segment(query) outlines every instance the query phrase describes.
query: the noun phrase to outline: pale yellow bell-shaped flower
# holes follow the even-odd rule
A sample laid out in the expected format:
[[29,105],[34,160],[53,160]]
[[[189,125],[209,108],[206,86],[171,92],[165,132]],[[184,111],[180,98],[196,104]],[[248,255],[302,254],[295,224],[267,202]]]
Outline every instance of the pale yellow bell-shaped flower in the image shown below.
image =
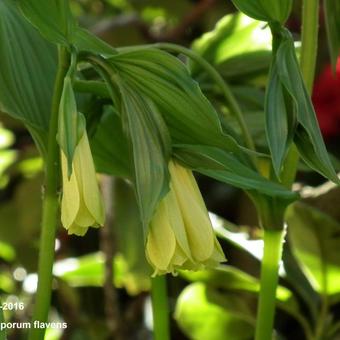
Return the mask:
[[85,131],[78,144],[75,150],[72,165],[72,174],[68,179],[67,162],[65,154],[61,151],[62,178],[63,186],[63,191],[61,205],[61,219],[63,226],[67,229],[69,234],[74,234],[82,236],[86,233],[89,227],[98,227],[104,225],[104,206],[97,182],[95,169],[86,131]]
[[173,161],[169,162],[169,170],[171,178],[170,183],[170,190],[167,194],[161,201],[150,224],[149,229],[146,246],[146,257],[154,269],[154,275],[158,275],[168,273],[174,273],[178,269],[182,269],[197,270],[206,267],[215,267],[221,262],[226,261],[224,254],[213,230],[206,207],[194,177],[191,171],[181,166]]

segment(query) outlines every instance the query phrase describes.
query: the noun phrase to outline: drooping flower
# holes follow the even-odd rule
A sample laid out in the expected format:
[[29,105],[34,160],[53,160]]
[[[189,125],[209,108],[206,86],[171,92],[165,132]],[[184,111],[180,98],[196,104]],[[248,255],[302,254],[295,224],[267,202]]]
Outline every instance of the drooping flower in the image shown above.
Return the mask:
[[169,162],[169,171],[171,176],[170,185],[170,190],[167,194],[161,201],[149,226],[149,232],[146,245],[146,255],[149,262],[154,269],[154,275],[174,272],[178,269],[182,269],[197,270],[206,267],[215,267],[221,262],[226,260],[220,245],[214,233],[210,219],[204,202],[194,177],[191,171],[172,161]]
[[68,175],[67,160],[63,151],[61,151],[62,178],[63,184],[63,192],[61,206],[61,219],[63,226],[67,229],[69,234],[74,234],[82,236],[86,233],[89,227],[98,227],[104,225],[104,206],[97,182],[95,169],[86,131],[85,131],[76,147],[72,163],[72,173],[69,179]]

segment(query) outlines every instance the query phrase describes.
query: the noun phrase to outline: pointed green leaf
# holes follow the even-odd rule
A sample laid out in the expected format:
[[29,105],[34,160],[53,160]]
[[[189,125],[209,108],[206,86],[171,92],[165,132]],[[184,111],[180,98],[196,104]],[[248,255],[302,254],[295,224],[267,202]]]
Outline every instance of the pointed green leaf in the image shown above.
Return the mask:
[[158,107],[169,129],[172,138],[176,143],[203,144],[217,146],[236,153],[240,152],[238,145],[232,137],[223,134],[220,122],[216,112],[210,103],[202,93],[198,85],[191,77],[185,65],[176,58],[165,52],[151,48],[144,48],[138,47],[121,50],[119,54],[110,59],[113,67],[118,70],[122,77],[134,86],[142,94],[150,98]]
[[212,147],[195,145],[185,145],[176,147],[175,152],[175,156],[189,167],[198,172],[226,183],[245,190],[255,191],[262,194],[272,197],[277,197],[288,201],[294,201],[297,197],[296,193],[291,192],[280,185],[272,182],[263,177],[253,170],[248,166],[243,164],[232,154],[220,149]]
[[76,101],[74,92],[72,86],[72,82],[70,77],[66,76],[64,80],[64,84],[60,102],[57,140],[67,159],[68,165],[68,173],[70,177],[72,170],[72,162],[74,154],[76,147],[82,136],[85,130],[86,123],[83,114],[78,113]]
[[123,129],[129,141],[132,152],[132,167],[134,171],[134,180],[137,200],[146,236],[148,225],[161,198],[167,193],[169,181],[168,164],[170,153],[170,138],[165,124],[162,117],[157,109],[151,101],[146,97],[141,95],[136,89],[122,80],[119,80],[119,88],[121,95],[121,116],[123,124]]
[[325,146],[322,137],[313,106],[303,81],[295,52],[294,44],[290,35],[281,43],[277,53],[277,67],[279,76],[282,83],[293,99],[297,114],[297,119],[300,124],[295,140],[301,156],[312,168],[336,183],[340,183],[338,178],[331,163]]
[[75,30],[72,42],[79,52],[90,52],[108,57],[113,55],[118,52],[111,46],[102,40],[98,38],[87,30],[79,27]]
[[326,25],[328,41],[329,48],[332,66],[335,72],[338,57],[340,53],[340,2],[337,0],[324,0],[324,9]]
[[9,114],[13,117],[21,120],[27,125],[35,140],[39,145],[40,149],[43,150],[47,139],[47,131],[50,114],[51,101],[53,90],[54,79],[56,71],[56,64],[57,56],[55,47],[43,39],[39,33],[26,21],[18,11],[14,3],[8,0],[2,0],[0,3],[0,56],[1,63],[0,72],[0,110]]
[[277,67],[274,61],[272,66],[267,87],[265,105],[266,131],[267,139],[272,158],[273,166],[277,177],[280,177],[281,168],[288,148],[292,139],[293,132],[288,121],[288,115],[285,98],[284,97],[284,90],[279,77]]
[[266,134],[269,148],[271,153],[273,166],[276,176],[280,178],[283,163],[287,154],[287,151],[292,142],[296,128],[297,122],[295,109],[290,96],[287,92],[281,81],[276,60],[275,58],[272,63],[269,76],[269,80],[266,91],[265,104]]
[[73,17],[69,7],[69,0],[19,0],[18,3],[22,12],[30,23],[36,27],[45,38],[50,41],[57,44],[69,45],[77,25],[75,18]]

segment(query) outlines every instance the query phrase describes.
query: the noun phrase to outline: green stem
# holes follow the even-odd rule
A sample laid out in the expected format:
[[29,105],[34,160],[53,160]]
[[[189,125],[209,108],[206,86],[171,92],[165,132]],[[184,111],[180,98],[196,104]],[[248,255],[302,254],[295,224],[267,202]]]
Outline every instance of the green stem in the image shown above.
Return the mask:
[[300,67],[308,92],[311,93],[314,81],[316,61],[317,57],[318,35],[319,0],[303,0],[302,27],[301,52]]
[[220,88],[226,100],[229,105],[230,112],[234,115],[240,127],[244,140],[246,146],[251,150],[255,151],[255,145],[243,116],[242,112],[233,94],[228,85],[221,76],[212,65],[203,58],[193,51],[187,48],[175,44],[167,43],[158,43],[151,45],[157,48],[166,50],[182,54],[187,56],[196,62],[205,69],[205,70]]
[[[300,65],[302,74],[308,91],[311,94],[313,86],[315,73],[315,69],[317,57],[318,37],[318,30],[319,26],[318,22],[319,16],[319,0],[303,0],[302,27],[302,32],[301,55]],[[329,303],[327,293],[327,282],[326,282],[322,293],[321,304],[318,321],[316,326],[315,333],[316,339],[320,339],[322,338],[328,313]],[[327,278],[325,274],[323,278]]]
[[272,338],[273,326],[275,313],[276,297],[276,290],[278,282],[278,271],[282,253],[283,241],[285,230],[271,229],[264,229],[264,251],[261,268],[260,293],[257,314],[256,331],[255,340],[271,340]]
[[77,92],[86,93],[90,93],[98,96],[104,98],[110,98],[110,94],[105,83],[101,81],[93,81],[75,80],[73,84],[74,88]]
[[170,340],[169,312],[169,309],[167,296],[167,292],[166,275],[162,276],[158,276],[151,279],[151,292],[152,302],[153,318],[154,340]]
[[[41,322],[46,322],[48,318],[48,314],[50,306],[52,283],[52,271],[54,258],[55,236],[58,223],[58,205],[59,169],[59,151],[56,139],[58,124],[58,118],[59,104],[63,86],[63,80],[68,68],[68,54],[64,48],[59,48],[59,54],[58,69],[56,77],[52,103],[48,142],[48,151],[46,160],[45,175],[45,189],[43,203],[42,232],[40,242],[40,246],[38,270],[38,284],[35,304],[33,314],[32,321],[38,320]],[[29,335],[29,340],[39,340],[44,338],[45,329],[31,327]]]
[[[303,0],[302,21],[302,30],[301,47],[300,66],[302,74],[307,90],[311,94],[313,86],[317,56],[318,36],[318,30],[319,4],[319,0]],[[293,146],[289,149],[287,158],[290,160],[283,171],[282,178],[285,178],[284,183],[287,187],[291,187],[294,181],[296,174],[299,158],[297,147]]]

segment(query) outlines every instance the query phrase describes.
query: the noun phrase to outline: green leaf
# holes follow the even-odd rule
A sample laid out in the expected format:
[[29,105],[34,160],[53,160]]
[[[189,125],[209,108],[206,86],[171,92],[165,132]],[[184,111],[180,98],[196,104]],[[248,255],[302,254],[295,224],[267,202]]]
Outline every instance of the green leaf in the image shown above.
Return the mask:
[[306,276],[314,287],[319,293],[332,294],[340,293],[340,287],[338,283],[340,279],[340,259],[339,246],[340,224],[325,214],[307,205],[300,203],[296,203],[288,208],[287,214],[288,232],[289,241],[292,247],[292,252],[300,264]]
[[108,57],[113,55],[118,52],[111,46],[102,40],[98,38],[86,29],[78,27],[74,33],[73,41],[72,42],[79,52],[90,52]]
[[283,24],[287,19],[291,11],[293,0],[259,0],[255,1],[243,0],[232,0],[236,7],[247,15],[253,18],[258,20],[271,22],[272,21],[277,21]]
[[217,148],[205,146],[189,145],[184,145],[180,146],[176,146],[175,155],[178,159],[189,167],[198,172],[226,183],[248,191],[254,191],[272,197],[277,197],[289,202],[293,201],[297,198],[297,194],[288,190],[282,186],[272,182],[263,177],[253,170],[248,166],[243,164],[231,154]]
[[120,50],[119,54],[110,59],[112,65],[126,81],[134,85],[139,92],[152,100],[156,105],[161,113],[168,127],[172,138],[175,143],[198,144],[206,144],[220,147],[229,151],[240,153],[239,147],[235,140],[229,136],[223,134],[220,122],[217,113],[210,103],[202,93],[198,85],[191,77],[185,65],[176,58],[165,52],[151,48],[136,47]]
[[279,77],[277,67],[274,61],[272,66],[267,87],[265,106],[266,128],[266,132],[268,143],[272,158],[273,166],[277,177],[280,177],[281,168],[289,146],[292,141],[293,132],[288,120],[288,114],[284,94],[284,90]]
[[103,115],[96,130],[94,137],[90,139],[91,148],[97,172],[104,173],[116,176],[128,178],[132,178],[132,171],[130,168],[129,158],[127,157],[128,153],[128,143],[122,129],[122,123],[120,118],[117,113],[113,111],[112,107],[109,107]]
[[[193,272],[194,271],[181,271],[180,276],[192,282],[199,281],[208,284],[213,287],[235,292],[242,291],[253,293],[258,293],[260,290],[260,283],[258,279],[235,267],[227,265],[222,265],[213,271],[213,269]],[[297,306],[295,300],[293,303],[293,295],[290,290],[282,286],[278,286],[277,293],[277,300],[283,302],[287,302],[290,300],[289,304]]]
[[224,339],[227,334],[231,339],[238,340],[244,340],[252,338],[254,334],[255,317],[252,309],[239,294],[227,293],[222,293],[217,290],[205,285],[202,283],[195,283],[186,287],[180,295],[177,301],[175,313],[175,317],[180,327],[190,339],[203,340],[207,339],[212,340],[217,340]]
[[[96,252],[75,258],[67,258],[56,262],[53,267],[53,274],[57,277],[68,283],[72,287],[102,287],[105,280],[105,259],[104,254],[100,252]],[[112,279],[116,287],[120,288],[124,287],[130,295],[134,295],[149,290],[149,277],[141,276],[132,276],[128,269],[124,259],[120,254],[117,254],[112,264],[113,266],[114,277]]]
[[269,15],[270,16],[272,21],[277,21],[281,23],[282,24],[287,20],[291,12],[293,3],[293,0],[259,0],[265,10]]
[[[252,19],[241,13],[229,15],[224,17],[218,22],[213,30],[204,34],[193,43],[192,48],[209,62],[215,65],[223,76],[231,77],[240,76],[247,74],[252,74],[268,68],[271,57],[271,33],[269,27],[264,28],[263,23]],[[191,70],[194,75],[202,71],[197,63],[190,62]]]
[[53,272],[55,276],[61,278],[67,282],[72,286],[76,287],[91,286],[102,286],[104,281],[104,258],[103,254],[98,252],[99,253],[94,253],[85,255],[77,258],[68,258],[56,262],[53,267]]
[[280,79],[283,85],[289,93],[293,100],[294,106],[296,107],[297,117],[299,124],[294,140],[301,156],[309,166],[323,175],[336,183],[340,183],[338,178],[331,163],[325,146],[322,137],[313,106],[303,81],[295,52],[294,44],[291,35],[280,44],[277,53],[277,68]]
[[19,14],[14,3],[8,0],[2,0],[0,3],[0,56],[1,63],[0,74],[0,110],[9,114],[13,117],[19,119],[27,125],[34,137],[39,143],[42,150],[47,139],[47,132],[50,114],[51,100],[56,69],[56,48],[52,45],[44,40],[36,30]]
[[72,172],[72,163],[75,150],[80,140],[84,133],[86,124],[84,116],[77,111],[77,105],[74,93],[72,86],[72,82],[70,76],[66,76],[64,80],[64,84],[62,93],[60,101],[59,112],[58,132],[57,137],[58,142],[65,155],[67,159],[68,167],[68,175],[70,176]]
[[136,88],[121,80],[118,83],[121,96],[121,116],[123,124],[123,129],[129,141],[132,152],[132,167],[134,171],[134,178],[137,200],[146,237],[149,223],[160,200],[168,191],[169,178],[168,165],[170,154],[171,143],[167,128],[160,113],[151,100],[139,93]]
[[284,245],[282,259],[285,274],[284,277],[285,281],[288,282],[291,287],[294,287],[294,291],[301,297],[306,305],[309,309],[310,316],[316,320],[318,316],[319,302],[320,297],[319,297],[318,293],[314,290],[309,281],[304,274],[303,270],[297,260],[292,253],[291,246],[287,241]]
[[261,3],[261,1],[238,0],[237,0],[232,0],[232,1],[237,8],[248,16],[261,21],[270,21],[270,17],[266,12]]
[[337,60],[340,53],[340,2],[337,0],[324,0],[324,9],[326,26],[328,41],[329,49],[331,60],[332,66],[335,73],[336,68]]
[[29,22],[39,30],[42,35],[48,40],[56,44],[62,44],[67,46],[72,39],[75,29],[76,31],[77,24],[75,18],[73,17],[69,7],[69,0],[19,0],[18,3],[21,10]]

